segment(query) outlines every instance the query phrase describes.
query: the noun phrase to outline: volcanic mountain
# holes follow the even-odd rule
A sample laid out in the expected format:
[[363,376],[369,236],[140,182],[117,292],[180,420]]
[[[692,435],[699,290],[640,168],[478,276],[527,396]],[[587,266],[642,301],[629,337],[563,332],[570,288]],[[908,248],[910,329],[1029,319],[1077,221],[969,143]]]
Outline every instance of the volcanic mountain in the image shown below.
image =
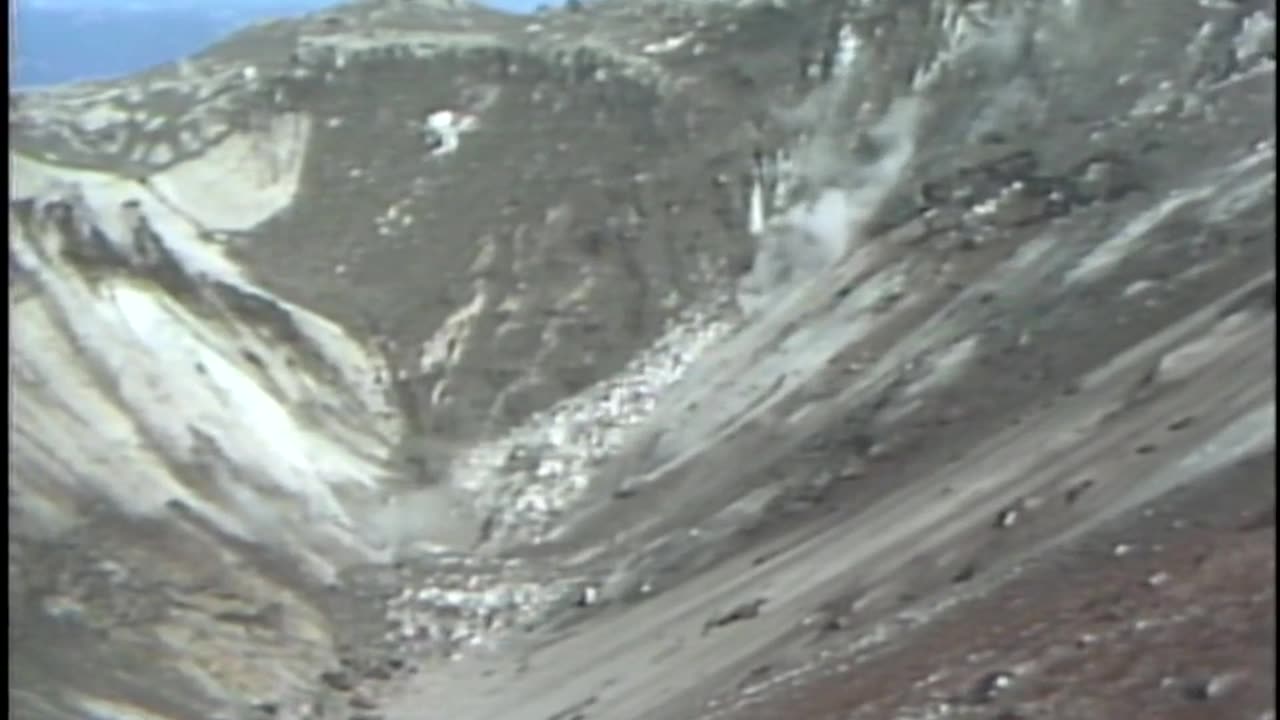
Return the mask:
[[1274,717],[1275,9],[1271,2],[1177,4],[1104,0],[601,0],[521,18],[450,0],[375,0],[251,27],[195,56],[128,78],[10,94],[10,706],[14,718],[384,718],[388,720]]

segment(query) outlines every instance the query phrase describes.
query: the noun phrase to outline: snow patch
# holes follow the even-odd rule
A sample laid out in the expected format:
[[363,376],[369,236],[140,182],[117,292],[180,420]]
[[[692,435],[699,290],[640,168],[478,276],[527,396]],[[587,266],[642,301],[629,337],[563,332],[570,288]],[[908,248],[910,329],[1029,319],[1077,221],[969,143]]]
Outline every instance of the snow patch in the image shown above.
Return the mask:
[[423,126],[422,130],[432,155],[444,155],[453,153],[459,148],[461,135],[472,130],[478,125],[478,119],[474,116],[446,109],[431,113],[427,118]]

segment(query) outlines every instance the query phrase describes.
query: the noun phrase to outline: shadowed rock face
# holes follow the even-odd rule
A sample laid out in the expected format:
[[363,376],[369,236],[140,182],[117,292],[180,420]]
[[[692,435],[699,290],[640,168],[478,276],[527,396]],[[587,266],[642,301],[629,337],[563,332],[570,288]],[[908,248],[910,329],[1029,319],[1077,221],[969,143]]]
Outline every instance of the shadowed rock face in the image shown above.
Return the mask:
[[[1274,524],[1275,158],[1274,3],[1166,7],[1134,2],[918,2],[665,3],[608,1],[522,19],[454,3],[364,3],[244,31],[197,57],[131,79],[11,96],[10,309],[10,656],[15,718],[786,718],[803,700],[809,717],[1110,717],[1142,707],[1265,718],[1275,652],[1242,636],[1209,642],[1186,618],[1274,616],[1274,559],[1256,539]],[[1121,659],[1083,633],[1151,649],[1161,661],[1102,680],[1088,669]],[[1110,564],[1122,544],[1151,554]],[[1094,617],[1101,596],[1124,618]],[[1146,622],[1132,637],[1106,623]],[[1062,614],[1066,630],[1035,635]]]

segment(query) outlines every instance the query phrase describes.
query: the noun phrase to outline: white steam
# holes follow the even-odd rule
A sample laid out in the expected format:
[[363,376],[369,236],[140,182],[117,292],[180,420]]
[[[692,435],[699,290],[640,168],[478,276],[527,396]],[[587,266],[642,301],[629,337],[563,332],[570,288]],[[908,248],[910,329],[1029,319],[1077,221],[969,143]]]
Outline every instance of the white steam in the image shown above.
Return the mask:
[[739,302],[748,316],[756,313],[767,299],[772,302],[776,293],[794,289],[845,257],[910,164],[915,148],[915,136],[922,109],[922,102],[915,97],[899,100],[869,129],[858,138],[857,151],[845,150],[843,167],[833,167],[839,156],[829,151],[839,146],[829,134],[817,135],[796,153],[795,172],[800,175],[800,184],[812,186],[814,179],[834,181],[812,194],[811,199],[799,203],[771,219],[764,220],[763,187],[759,177],[752,189],[751,226],[759,229],[757,255],[750,274],[743,279],[739,291]]

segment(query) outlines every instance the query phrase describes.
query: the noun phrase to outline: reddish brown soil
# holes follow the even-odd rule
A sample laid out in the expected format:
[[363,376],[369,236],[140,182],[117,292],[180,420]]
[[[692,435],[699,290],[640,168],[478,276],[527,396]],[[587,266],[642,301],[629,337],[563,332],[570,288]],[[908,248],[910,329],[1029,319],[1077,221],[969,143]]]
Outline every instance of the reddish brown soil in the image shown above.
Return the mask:
[[[1275,718],[1276,571],[1274,493],[1269,506],[1241,482],[1247,472],[1258,482],[1275,482],[1273,456],[1245,466],[1214,483],[1215,487],[1147,509],[1056,558],[1025,571],[986,596],[956,608],[881,652],[833,665],[835,671],[818,680],[791,687],[732,716],[735,720],[901,720],[907,718],[981,718],[985,720],[1190,720]],[[1002,688],[994,688],[996,673],[1010,673]]]

